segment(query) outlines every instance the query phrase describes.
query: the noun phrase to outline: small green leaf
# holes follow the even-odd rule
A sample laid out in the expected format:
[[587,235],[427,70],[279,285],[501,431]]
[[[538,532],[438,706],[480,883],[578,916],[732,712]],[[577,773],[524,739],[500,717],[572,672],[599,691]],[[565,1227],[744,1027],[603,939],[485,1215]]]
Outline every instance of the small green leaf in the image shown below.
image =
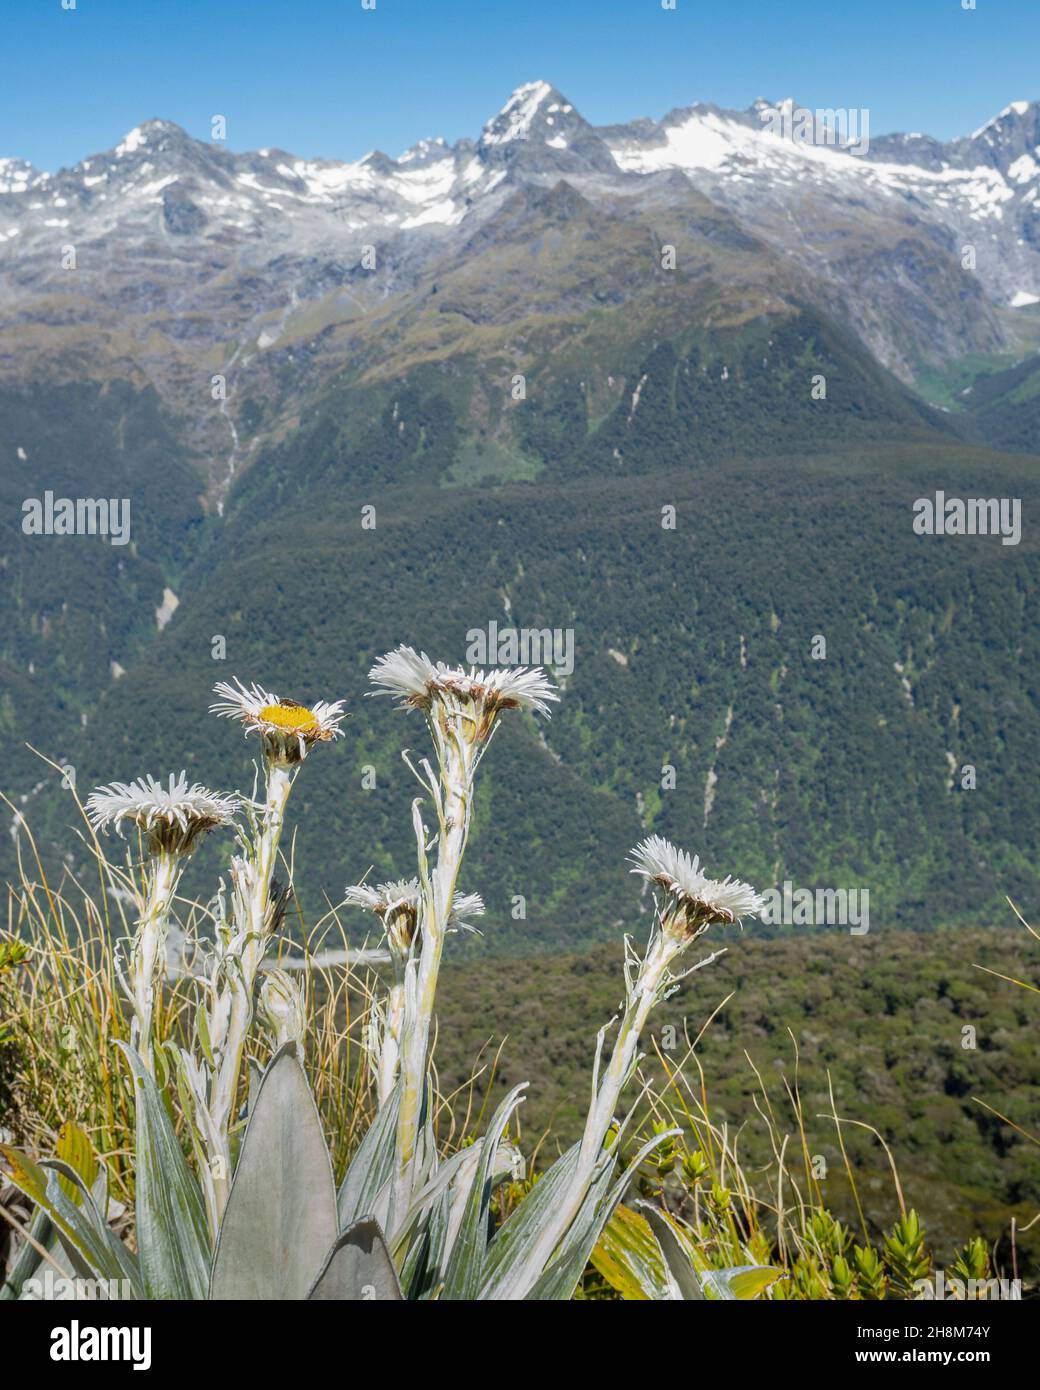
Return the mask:
[[701,1275],[704,1286],[723,1300],[751,1301],[778,1279],[783,1271],[773,1267],[750,1265],[716,1270],[705,1270]]
[[205,1057],[211,1068],[215,1069],[216,1065],[212,1050],[208,1026],[207,1010],[203,1000],[199,999],[196,1009],[195,1018],[197,1034]]
[[[85,1132],[73,1122],[66,1122],[61,1127],[55,1149],[55,1157],[69,1166],[81,1177],[88,1188],[92,1188],[98,1176],[99,1165],[91,1143]],[[62,1187],[68,1197],[78,1203],[80,1199],[78,1189],[70,1180],[62,1179]]]

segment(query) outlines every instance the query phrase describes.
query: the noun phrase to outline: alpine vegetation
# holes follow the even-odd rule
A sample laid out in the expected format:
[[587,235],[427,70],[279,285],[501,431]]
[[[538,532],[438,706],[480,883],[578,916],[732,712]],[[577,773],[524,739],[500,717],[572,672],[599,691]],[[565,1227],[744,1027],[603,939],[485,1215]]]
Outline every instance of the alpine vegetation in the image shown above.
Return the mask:
[[[446,1152],[435,1132],[436,1087],[431,1055],[438,981],[446,938],[473,929],[484,900],[460,885],[481,763],[502,717],[548,717],[559,696],[541,667],[487,670],[447,666],[403,645],[379,659],[370,671],[371,693],[392,695],[402,711],[424,716],[433,756],[402,756],[420,786],[412,808],[417,873],[407,880],[347,886],[344,903],[370,915],[384,942],[389,969],[364,1030],[363,1072],[375,1100],[351,1147],[338,1187],[318,1104],[308,1010],[300,984],[271,958],[290,891],[274,880],[285,827],[289,797],[310,753],[343,734],[343,701],[305,705],[238,682],[217,684],[212,712],[238,722],[259,753],[252,795],[221,796],[181,777],[102,786],[88,799],[87,814],[93,831],[137,829],[144,863],[117,869],[97,850],[109,886],[131,896],[137,918],[119,978],[130,1020],[121,1047],[133,1108],[133,1244],[110,1221],[116,1178],[110,1164],[74,1162],[67,1134],[53,1157],[40,1160],[10,1145],[0,1149],[7,1178],[38,1210],[9,1288],[28,1286],[55,1236],[76,1275],[116,1285],[136,1299],[431,1300],[569,1300],[641,1164],[673,1143],[682,1131],[662,1122],[644,1142],[628,1143],[635,1103],[626,1090],[639,1067],[641,1038],[653,1008],[719,954],[696,955],[696,944],[711,927],[762,913],[763,899],[745,882],[707,877],[697,858],[654,835],[633,849],[631,868],[655,894],[652,925],[642,949],[625,939],[621,1012],[601,1028],[591,1052],[591,1086],[582,1136],[515,1200],[497,1200],[520,1158],[509,1134],[526,1085],[515,1085],[473,1141]],[[183,864],[204,835],[220,830],[236,837],[229,871],[205,913],[210,930],[197,932],[188,986],[194,997],[180,1036],[156,1025],[164,999],[167,941]],[[652,1205],[645,1225],[658,1270],[649,1298],[751,1298],[770,1285],[777,1274],[745,1249],[746,1263],[708,1270],[693,1255],[681,1223]]]

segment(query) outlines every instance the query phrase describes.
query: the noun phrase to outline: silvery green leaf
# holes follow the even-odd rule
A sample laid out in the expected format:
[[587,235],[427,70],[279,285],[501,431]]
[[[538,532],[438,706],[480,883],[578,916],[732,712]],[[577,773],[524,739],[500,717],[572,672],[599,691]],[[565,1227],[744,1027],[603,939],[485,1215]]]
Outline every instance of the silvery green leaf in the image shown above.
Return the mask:
[[[570,1298],[599,1236],[613,1208],[605,1209],[608,1190],[615,1160],[613,1152],[601,1156],[582,1204],[559,1246],[553,1260],[537,1277],[530,1285],[514,1296],[533,1301],[564,1301]],[[602,1211],[602,1222],[596,1219]]]
[[446,1277],[454,1249],[473,1196],[475,1185],[483,1176],[488,1188],[488,1202],[495,1183],[494,1162],[489,1169],[481,1160],[489,1140],[485,1138],[452,1157],[458,1161],[454,1164],[446,1192],[445,1223],[435,1265],[441,1278]]
[[363,1214],[377,1213],[377,1201],[393,1175],[397,1118],[399,1103],[399,1087],[395,1086],[378,1112],[349,1164],[339,1191],[338,1200],[339,1222],[344,1227],[349,1226]]
[[781,1271],[773,1267],[753,1264],[716,1270],[696,1266],[683,1238],[667,1215],[651,1203],[640,1203],[660,1246],[669,1274],[676,1287],[675,1298],[704,1300],[708,1294],[725,1301],[749,1301],[780,1276]]
[[[0,1285],[0,1302],[19,1299],[25,1281],[31,1278],[43,1258],[29,1241],[23,1241],[9,1273]],[[56,1233],[45,1211],[37,1206],[34,1211],[28,1229],[29,1233],[35,1242],[45,1248],[49,1247]]]
[[[432,1121],[433,1108],[430,1103],[431,1091],[431,1079],[428,1073],[424,1080],[420,1110],[416,1146],[411,1165],[413,1185],[412,1190],[423,1188],[435,1175],[439,1162],[438,1149]],[[412,1205],[410,1200],[401,1219],[393,1212],[394,1243],[397,1248],[403,1228],[407,1225]]]
[[[19,1299],[31,1301],[112,1301],[124,1298],[136,1299],[144,1296],[138,1281],[127,1277],[100,1279],[48,1220],[49,1238],[43,1243],[47,1253],[46,1261],[33,1250],[37,1265],[20,1283]],[[127,1250],[126,1259],[132,1260]]]
[[262,1082],[264,1073],[255,1058],[250,1057],[247,1062],[248,1074],[248,1082],[246,1106],[246,1114],[251,1113]]
[[603,1229],[646,1157],[678,1131],[669,1131],[655,1136],[642,1146],[612,1188],[608,1188],[616,1156],[616,1146],[603,1154],[598,1163],[600,1171],[596,1173],[578,1213],[560,1244],[556,1257],[524,1297],[533,1301],[560,1301],[570,1299]]
[[[132,1255],[107,1226],[77,1174],[66,1165],[52,1161],[37,1164],[21,1151],[5,1146],[0,1147],[8,1166],[6,1172],[7,1179],[44,1211],[57,1232],[75,1273],[85,1277],[101,1280],[128,1280],[136,1295],[142,1293],[137,1266]],[[61,1178],[71,1181],[81,1199],[77,1202],[68,1196],[62,1187]]]
[[337,1238],[308,1296],[313,1301],[402,1301],[402,1293],[393,1264],[381,1232],[375,1220],[365,1219],[354,1224]]
[[90,1189],[90,1194],[99,1214],[107,1222],[126,1211],[126,1207],[109,1195],[108,1169],[101,1163]]
[[141,1275],[147,1299],[204,1300],[209,1281],[210,1247],[203,1199],[198,1185],[189,1169],[162,1098],[136,1050],[120,1043],[132,1072],[135,1101],[135,1156],[136,1234]]
[[541,1177],[499,1230],[495,1233],[488,1247],[479,1298],[500,1300],[520,1297],[518,1275],[526,1256],[539,1235],[544,1222],[576,1168],[580,1145],[576,1143],[555,1162],[545,1175]]
[[424,1203],[421,1217],[407,1241],[408,1251],[401,1273],[401,1282],[410,1301],[425,1300],[436,1297],[442,1284],[442,1266],[450,1214],[450,1195],[444,1190]]
[[440,1164],[438,1168],[413,1198],[413,1206],[419,1210],[431,1203],[445,1192],[448,1187],[459,1178],[460,1172],[470,1162],[475,1163],[484,1141],[480,1140],[468,1147],[461,1149]]
[[642,1210],[653,1231],[661,1250],[669,1280],[675,1291],[668,1296],[673,1299],[690,1300],[704,1300],[705,1296],[701,1280],[668,1217],[651,1203],[640,1203]]
[[71,1194],[71,1202],[86,1218],[88,1224],[110,1251],[114,1262],[111,1277],[120,1277],[135,1282],[139,1273],[137,1263],[125,1244],[115,1235],[109,1224],[109,1203],[107,1185],[107,1172],[102,1166],[90,1187],[83,1175],[63,1160],[56,1157],[43,1160],[40,1167],[48,1171],[48,1190],[57,1177],[58,1191],[67,1197]]
[[[455,1153],[442,1164],[414,1198],[401,1238],[408,1240],[409,1253],[402,1271],[402,1281],[410,1299],[434,1296],[442,1281],[457,1237],[476,1175],[484,1139]],[[513,1146],[504,1140],[499,1143],[488,1175],[492,1188],[502,1179],[517,1170],[517,1155]],[[420,1232],[418,1239],[412,1232]]]
[[[405,1220],[397,1230],[395,1239],[398,1244],[411,1238],[411,1233],[420,1229],[428,1218],[429,1213],[443,1203],[445,1214],[445,1225],[440,1234],[441,1243],[436,1263],[437,1268],[442,1272],[449,1249],[443,1247],[450,1231],[452,1243],[457,1234],[466,1199],[474,1176],[484,1140],[480,1139],[475,1143],[455,1153],[437,1167],[413,1197]],[[457,1218],[453,1223],[450,1218],[453,1210],[458,1212]]]
[[339,1232],[332,1167],[315,1103],[292,1041],[276,1052],[263,1077],[247,1127],[219,1235],[209,1294],[215,1300],[306,1300]]
[[441,1294],[442,1299],[470,1301],[477,1297],[481,1284],[488,1241],[488,1214],[492,1189],[491,1173],[498,1145],[513,1113],[521,1102],[526,1083],[521,1083],[510,1092],[495,1112],[482,1146],[475,1176],[472,1182],[456,1240],[448,1262]]
[[[84,1277],[78,1271],[82,1269],[82,1263],[78,1266],[69,1256],[57,1230],[51,1224],[50,1236],[45,1246],[48,1256],[47,1262],[37,1255],[37,1266],[20,1284],[19,1300],[27,1301],[68,1301],[70,1284],[78,1277]],[[96,1279],[88,1272],[87,1277],[90,1281],[88,1286],[93,1294],[98,1287]],[[53,1279],[47,1277],[53,1274]]]

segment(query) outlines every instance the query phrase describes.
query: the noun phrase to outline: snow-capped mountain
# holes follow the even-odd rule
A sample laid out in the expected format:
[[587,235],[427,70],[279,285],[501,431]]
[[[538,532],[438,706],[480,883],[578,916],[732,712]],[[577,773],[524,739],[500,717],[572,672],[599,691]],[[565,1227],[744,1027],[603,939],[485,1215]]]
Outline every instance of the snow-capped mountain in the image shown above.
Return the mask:
[[6,243],[56,227],[92,234],[116,227],[145,207],[162,207],[164,226],[174,236],[205,229],[252,234],[310,211],[335,218],[340,230],[375,228],[394,232],[457,224],[509,176],[542,179],[559,175],[644,176],[677,168],[721,192],[754,182],[756,193],[811,188],[831,197],[852,196],[934,203],[941,220],[950,212],[984,226],[1024,211],[1032,245],[1040,243],[1037,190],[1040,173],[1040,102],[1014,102],[972,136],[943,144],[921,134],[874,137],[861,152],[855,140],[842,144],[817,122],[812,140],[776,134],[780,116],[801,112],[792,99],[774,106],[761,100],[742,113],[703,104],[672,111],[658,122],[647,119],[596,129],[555,88],[541,81],[521,86],[485,125],[477,142],[427,139],[393,160],[377,150],[354,162],[299,158],[275,149],[236,155],[219,143],[195,141],[171,121],[151,120],[131,131],[115,148],[51,175],[17,158],[0,158],[0,240]]
[[655,217],[683,187],[704,195],[789,265],[829,313],[845,320],[885,365],[910,380],[923,363],[941,364],[967,352],[1003,350],[1014,343],[1016,312],[1040,300],[1040,102],[1014,102],[974,135],[945,144],[918,134],[870,137],[864,121],[838,135],[828,112],[804,115],[794,102],[758,102],[742,113],[703,104],[597,129],[552,85],[542,80],[519,87],[474,140],[426,139],[394,158],[376,150],[353,162],[298,157],[276,149],[234,154],[220,142],[198,142],[168,120],[146,120],[110,150],[55,173],[40,172],[14,156],[0,160],[0,370],[17,374],[28,360],[72,353],[84,364],[91,332],[126,364],[161,385],[194,379],[198,355],[240,362],[277,346],[292,323],[307,315],[318,333],[405,291],[446,257],[454,257],[521,189],[567,182],[595,209],[642,205]]
[[500,112],[485,124],[478,146],[479,157],[494,167],[524,169],[540,175],[548,173],[575,174],[596,173],[617,174],[617,166],[607,145],[596,131],[561,93],[543,80],[518,88]]
[[774,106],[761,100],[741,114],[702,105],[672,112],[660,122],[610,128],[606,141],[620,169],[641,175],[674,168],[695,177],[710,196],[729,206],[770,239],[770,223],[784,210],[794,218],[805,245],[813,244],[812,219],[798,216],[808,198],[844,218],[854,207],[888,221],[929,224],[953,252],[973,244],[980,281],[997,304],[1033,303],[1040,294],[1040,207],[1037,200],[1040,187],[1040,103],[1016,102],[971,137],[945,145],[921,135],[900,135],[871,140],[864,118],[853,120],[858,138],[842,141],[815,120],[812,140],[796,138],[798,107],[790,100]]

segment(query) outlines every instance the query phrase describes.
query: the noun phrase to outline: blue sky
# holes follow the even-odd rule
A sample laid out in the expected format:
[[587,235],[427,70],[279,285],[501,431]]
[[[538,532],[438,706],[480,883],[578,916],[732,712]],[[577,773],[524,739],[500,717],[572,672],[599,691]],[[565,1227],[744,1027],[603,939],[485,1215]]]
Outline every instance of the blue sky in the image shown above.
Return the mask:
[[872,134],[916,129],[947,138],[972,131],[1013,99],[1040,98],[1040,0],[977,0],[977,10],[965,11],[958,0],[683,0],[667,12],[658,0],[377,0],[374,12],[355,0],[76,0],[76,10],[62,10],[62,0],[2,0],[0,7],[0,151],[51,170],[112,146],[133,126],[153,115],[173,119],[199,138],[208,138],[211,115],[226,115],[230,148],[280,147],[301,155],[354,158],[377,146],[394,155],[424,135],[473,136],[519,83],[541,77],[553,83],[595,124],[652,115],[701,99],[743,108],[757,96],[794,96],[803,106],[870,108]]

